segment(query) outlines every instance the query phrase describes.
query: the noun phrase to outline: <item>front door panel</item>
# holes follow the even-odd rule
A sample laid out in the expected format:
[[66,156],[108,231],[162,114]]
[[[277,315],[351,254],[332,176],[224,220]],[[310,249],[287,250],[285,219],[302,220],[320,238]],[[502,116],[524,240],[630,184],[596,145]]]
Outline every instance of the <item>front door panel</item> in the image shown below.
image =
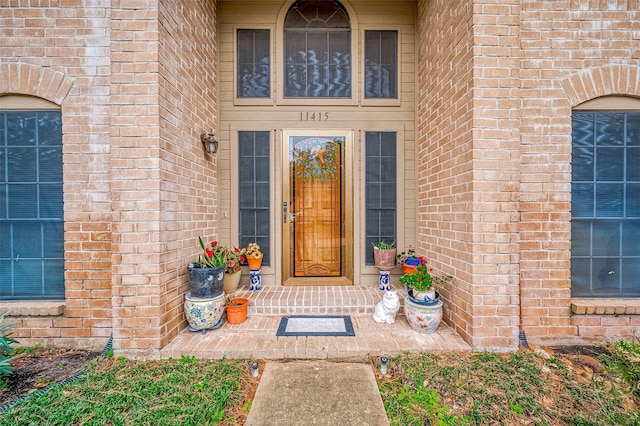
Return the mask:
[[[345,179],[346,139],[344,134],[329,132],[322,134],[299,133],[286,135],[285,140],[287,155],[284,196],[287,200],[282,204],[288,213],[283,213],[285,234],[284,239],[287,247],[285,259],[286,278],[293,278],[297,284],[305,284],[304,278],[326,278],[321,284],[330,284],[331,278],[338,278],[349,275],[346,270],[346,241],[351,239],[345,235],[346,230],[352,228],[346,225],[345,193],[347,189],[347,183]],[[315,283],[311,280],[307,283]]]

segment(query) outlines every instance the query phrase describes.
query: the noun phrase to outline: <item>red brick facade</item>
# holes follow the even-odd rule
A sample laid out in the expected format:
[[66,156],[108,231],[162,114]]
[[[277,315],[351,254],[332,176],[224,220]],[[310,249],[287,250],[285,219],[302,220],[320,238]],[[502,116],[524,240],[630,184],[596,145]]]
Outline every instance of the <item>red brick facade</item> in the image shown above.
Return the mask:
[[[571,313],[570,266],[571,168],[571,110],[581,103],[607,94],[640,97],[640,34],[640,2],[633,0],[604,1],[585,0],[425,0],[416,2],[417,36],[416,68],[417,202],[416,210],[418,247],[440,269],[457,278],[440,292],[447,302],[446,321],[476,349],[512,349],[518,346],[518,332],[525,331],[529,340],[546,342],[635,335],[640,324],[640,312],[611,315]],[[181,303],[186,288],[185,265],[195,257],[197,235],[218,235],[217,157],[203,153],[198,134],[218,130],[218,66],[216,1],[110,0],[89,7],[82,2],[0,0],[0,95],[16,94],[40,97],[60,106],[63,119],[65,242],[65,290],[64,314],[53,309],[9,318],[18,325],[15,335],[24,344],[40,342],[101,348],[112,333],[116,352],[152,358],[185,326]]]

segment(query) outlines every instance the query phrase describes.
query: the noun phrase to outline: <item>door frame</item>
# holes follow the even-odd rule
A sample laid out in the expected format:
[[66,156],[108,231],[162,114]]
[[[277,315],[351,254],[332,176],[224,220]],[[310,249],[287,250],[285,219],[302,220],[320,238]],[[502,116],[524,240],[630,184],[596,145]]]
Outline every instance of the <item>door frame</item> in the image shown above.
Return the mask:
[[[280,228],[279,237],[281,258],[280,281],[284,285],[353,285],[355,269],[354,263],[355,229],[353,220],[354,210],[357,206],[354,196],[354,187],[358,183],[354,181],[354,146],[355,130],[335,128],[315,129],[296,128],[294,129],[282,129],[279,133],[279,140],[276,145],[282,151],[278,157],[280,163],[275,170],[279,170],[280,188],[276,202],[276,222]],[[343,197],[344,221],[343,246],[344,268],[343,275],[339,277],[297,277],[291,276],[292,266],[291,251],[289,234],[291,221],[289,208],[287,212],[287,224],[284,223],[284,202],[290,203],[289,196],[289,139],[293,136],[337,136],[344,137],[344,155],[343,164],[344,192]]]

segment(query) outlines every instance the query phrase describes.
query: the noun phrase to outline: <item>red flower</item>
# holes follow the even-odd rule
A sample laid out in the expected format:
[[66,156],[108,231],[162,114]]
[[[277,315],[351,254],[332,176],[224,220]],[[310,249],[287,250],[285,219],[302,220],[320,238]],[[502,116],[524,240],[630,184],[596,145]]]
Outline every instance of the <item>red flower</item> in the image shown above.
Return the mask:
[[213,253],[211,249],[210,248],[206,248],[205,251],[207,255],[207,256],[211,258],[213,255]]

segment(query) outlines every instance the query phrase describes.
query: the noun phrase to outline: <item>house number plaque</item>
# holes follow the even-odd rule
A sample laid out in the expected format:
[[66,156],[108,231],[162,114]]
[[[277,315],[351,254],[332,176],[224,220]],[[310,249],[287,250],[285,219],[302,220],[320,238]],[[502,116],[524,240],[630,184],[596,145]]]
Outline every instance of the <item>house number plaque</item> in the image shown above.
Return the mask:
[[328,121],[329,117],[329,113],[327,112],[300,112],[300,121]]

